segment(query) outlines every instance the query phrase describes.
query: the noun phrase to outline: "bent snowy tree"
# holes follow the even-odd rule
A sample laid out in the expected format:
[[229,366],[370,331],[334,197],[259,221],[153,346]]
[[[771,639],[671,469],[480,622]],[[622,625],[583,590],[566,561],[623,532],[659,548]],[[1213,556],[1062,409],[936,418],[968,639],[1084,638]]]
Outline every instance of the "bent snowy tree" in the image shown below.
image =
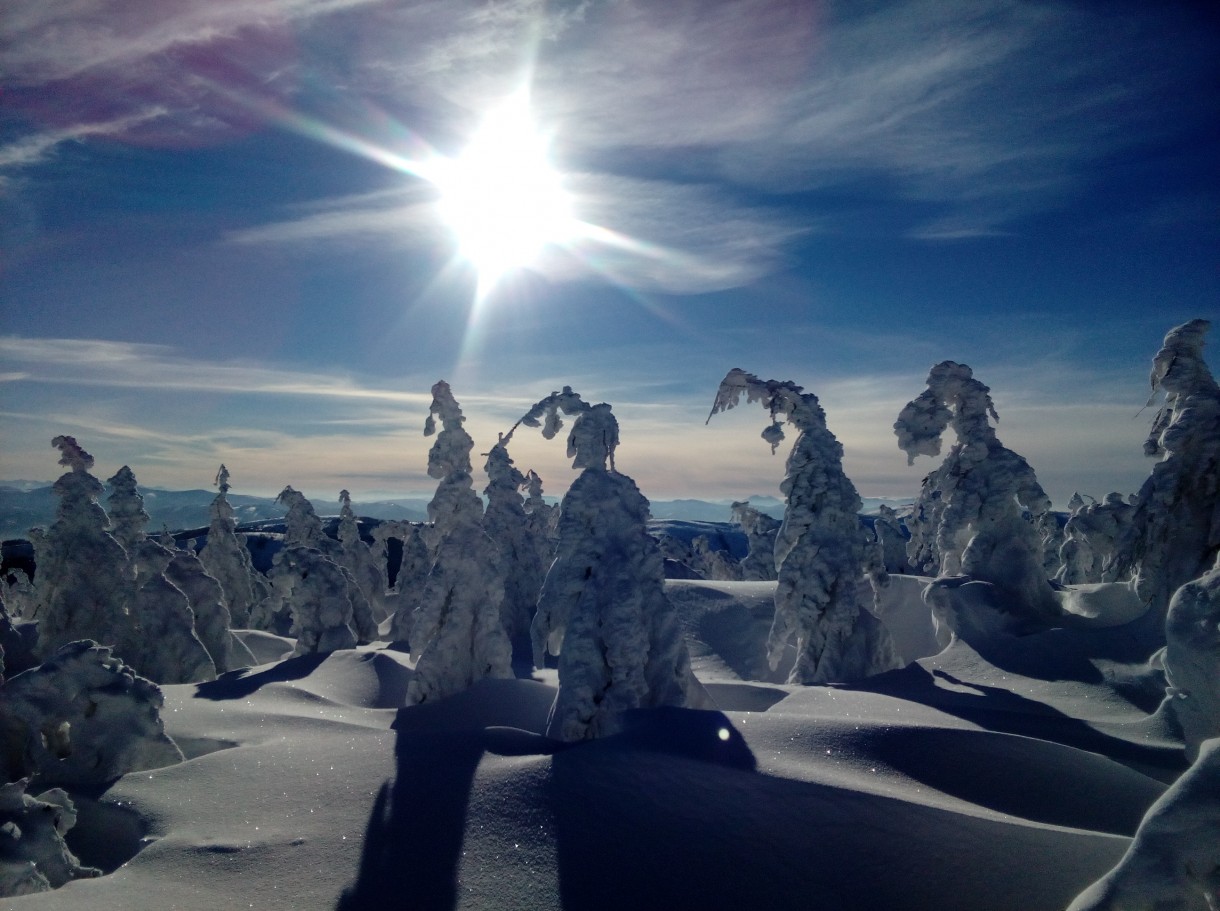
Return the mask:
[[909,525],[912,535],[908,553],[915,570],[942,576],[962,575],[991,584],[1005,595],[1017,627],[1050,623],[1061,614],[1044,569],[1041,536],[1024,511],[1035,520],[1050,509],[1051,503],[1026,459],[1001,444],[988,418],[998,420],[988,387],[976,379],[967,365],[946,361],[933,366],[927,380],[927,389],[903,408],[893,428],[910,465],[918,455],[938,455],[943,432],[951,425],[958,438],[940,467],[924,479]]
[[693,673],[678,618],[664,591],[663,563],[659,549],[646,530],[650,506],[631,478],[614,470],[614,451],[619,442],[618,425],[608,404],[589,405],[567,386],[537,403],[500,441],[505,447],[518,425],[541,426],[544,437],[551,440],[563,426],[561,414],[577,416],[567,442],[574,467],[584,469],[561,502],[556,556],[545,578],[532,626],[535,663],[541,668],[547,651],[558,656],[559,688],[548,725],[548,735],[571,742],[618,732],[624,711],[641,707],[673,706],[697,708],[710,707],[710,700]]
[[721,382],[709,418],[738,405],[744,393],[748,402],[758,402],[770,412],[772,423],[761,433],[774,452],[784,437],[782,422],[791,423],[800,433],[787,460],[786,475],[780,486],[787,499],[784,519],[773,546],[778,577],[775,599],[775,614],[768,642],[768,659],[773,670],[779,667],[790,639],[796,638],[796,657],[787,680],[802,684],[852,681],[899,666],[888,631],[861,602],[860,589],[866,575],[874,591],[889,581],[858,517],[863,502],[842,468],[843,448],[827,426],[818,398],[789,381],[765,380],[734,367]]

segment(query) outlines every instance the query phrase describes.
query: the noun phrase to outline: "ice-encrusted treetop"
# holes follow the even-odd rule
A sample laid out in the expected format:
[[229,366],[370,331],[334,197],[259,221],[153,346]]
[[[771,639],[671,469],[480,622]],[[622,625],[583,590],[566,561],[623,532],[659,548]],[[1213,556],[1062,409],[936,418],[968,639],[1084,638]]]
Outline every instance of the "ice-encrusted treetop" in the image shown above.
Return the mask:
[[[467,521],[479,522],[482,515],[482,503],[473,487],[471,453],[474,446],[472,439],[463,426],[465,419],[461,408],[446,381],[440,380],[432,386],[433,399],[424,430],[425,436],[438,435],[429,452],[427,469],[429,476],[441,481],[427,508],[429,518],[435,525],[438,538],[456,524]],[[437,433],[437,418],[440,418],[441,430]]]
[[1186,429],[1193,433],[1202,422],[1185,413],[1187,408],[1211,405],[1220,401],[1220,390],[1203,357],[1206,333],[1210,327],[1209,320],[1197,319],[1171,329],[1165,337],[1161,348],[1154,357],[1150,378],[1152,393],[1149,405],[1159,393],[1165,393],[1165,400],[1155,417],[1144,447],[1148,456],[1166,456],[1186,442]]
[[461,407],[454,397],[448,383],[442,379],[432,386],[433,398],[424,431],[425,436],[431,436],[436,433],[437,418],[439,417],[442,429],[429,452],[428,475],[437,480],[456,472],[470,473],[472,469],[470,454],[473,448],[473,441],[463,426],[465,420]]
[[229,483],[230,474],[226,466],[222,463],[215,478],[214,485],[218,488],[219,492],[210,505],[210,519],[213,526],[217,523],[228,523],[231,529],[236,527],[236,513],[227,499],[227,494],[231,487]]
[[283,547],[303,546],[317,548],[321,539],[325,538],[320,519],[310,501],[302,493],[287,485],[277,497],[276,501],[284,504],[287,508],[285,519],[286,527]]
[[65,435],[60,435],[53,438],[52,446],[61,450],[61,456],[58,463],[76,472],[87,472],[93,468],[95,463],[94,457],[82,448],[73,436]]
[[541,427],[544,438],[552,439],[563,426],[561,414],[577,416],[567,442],[567,456],[573,459],[573,467],[579,469],[591,468],[614,471],[614,453],[619,443],[619,427],[608,403],[590,405],[567,385],[559,392],[554,392],[534,405],[503,438],[505,445],[510,440],[517,426]]
[[342,544],[347,545],[360,541],[358,524],[352,506],[350,493],[346,488],[339,492],[339,501],[341,505],[338,533],[339,540]]
[[129,552],[147,538],[145,530],[151,517],[144,508],[142,495],[138,491],[137,480],[131,468],[125,464],[108,481],[112,491],[108,498],[109,514],[112,525],[112,533]]
[[57,524],[62,523],[63,528],[77,525],[109,529],[110,523],[109,518],[95,499],[105,490],[100,481],[89,472],[94,465],[94,457],[79,446],[74,436],[60,435],[53,438],[51,445],[62,453],[58,463],[71,469],[57,479],[52,490],[61,498],[57,510]]
[[960,441],[966,446],[989,444],[997,438],[988,418],[998,421],[989,387],[974,378],[970,367],[951,361],[944,361],[934,366],[927,379],[927,389],[903,408],[894,426],[900,448],[907,454],[908,464],[912,464],[918,455],[934,456],[940,454],[942,433],[951,424]]
[[816,396],[804,392],[802,387],[790,381],[763,380],[738,368],[732,368],[721,382],[707,422],[716,414],[729,410],[738,405],[744,393],[749,403],[759,402],[771,412],[772,422],[761,434],[763,439],[770,444],[773,454],[785,437],[779,417],[791,423],[802,432],[826,427],[825,414]]

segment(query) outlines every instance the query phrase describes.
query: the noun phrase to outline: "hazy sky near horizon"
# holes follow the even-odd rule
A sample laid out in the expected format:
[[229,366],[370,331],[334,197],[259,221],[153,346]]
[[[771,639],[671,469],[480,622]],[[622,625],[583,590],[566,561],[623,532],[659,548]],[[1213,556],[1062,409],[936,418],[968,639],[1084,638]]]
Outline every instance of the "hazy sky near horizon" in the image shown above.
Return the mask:
[[[67,432],[95,455],[103,479],[126,462],[145,486],[205,488],[225,461],[237,492],[273,494],[288,483],[324,503],[345,486],[359,496],[430,491],[423,430],[432,382],[444,377],[463,406],[479,453],[535,401],[563,385],[613,405],[622,427],[618,463],[651,498],[774,495],[785,461],[757,437],[769,419],[755,404],[704,422],[719,380],[731,366],[798,383],[819,396],[862,495],[914,495],[934,459],[907,466],[890,427],[938,360],[967,362],[994,393],[1003,443],[1027,457],[1052,497],[1136,490],[1152,466],[1142,455],[1150,361],[1170,326],[1220,312],[1220,25],[1206,3],[982,0],[472,2],[351,0],[10,0],[0,21],[0,479],[54,479],[60,472],[50,438]],[[584,231],[477,295],[475,273],[439,212],[437,186],[405,163],[459,158],[488,113],[522,90]],[[559,494],[572,479],[562,443],[519,431],[511,452]]]

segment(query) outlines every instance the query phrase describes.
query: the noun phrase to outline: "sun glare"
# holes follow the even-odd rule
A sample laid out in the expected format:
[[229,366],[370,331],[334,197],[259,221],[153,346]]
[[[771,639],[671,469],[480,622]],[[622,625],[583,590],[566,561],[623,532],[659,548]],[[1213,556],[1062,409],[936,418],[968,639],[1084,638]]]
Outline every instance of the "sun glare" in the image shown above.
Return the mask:
[[546,139],[537,133],[529,114],[526,95],[518,94],[488,116],[460,156],[447,162],[436,182],[441,192],[440,213],[456,236],[460,254],[472,264],[478,273],[479,293],[481,297],[508,271],[531,265],[546,246],[561,244],[572,238],[574,224],[570,201],[557,171],[550,165]]

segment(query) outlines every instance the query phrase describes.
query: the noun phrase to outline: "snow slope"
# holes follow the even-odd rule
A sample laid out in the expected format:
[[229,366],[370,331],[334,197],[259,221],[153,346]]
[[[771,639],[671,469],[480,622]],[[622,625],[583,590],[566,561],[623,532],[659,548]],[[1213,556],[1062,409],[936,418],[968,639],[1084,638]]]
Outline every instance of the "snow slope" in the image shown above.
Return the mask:
[[[189,758],[181,765],[125,776],[94,801],[77,795],[81,821],[68,838],[83,859],[110,874],[40,895],[0,901],[16,911],[89,908],[93,911],[264,909],[505,908],[894,909],[1061,909],[1122,857],[1143,814],[1185,766],[1182,745],[1162,730],[1143,660],[1123,629],[1057,630],[979,651],[962,644],[856,686],[787,686],[750,671],[764,663],[772,583],[669,582],[668,588],[688,635],[694,668],[722,711],[658,709],[635,712],[620,735],[569,745],[543,737],[555,683],[554,672],[536,672],[536,679],[484,680],[467,692],[436,703],[400,709],[412,673],[408,656],[382,645],[276,661],[201,684],[164,687],[166,728]],[[920,641],[921,603],[904,588],[881,607],[907,624],[907,648]],[[291,651],[292,642],[261,634],[246,641],[263,657]]]

